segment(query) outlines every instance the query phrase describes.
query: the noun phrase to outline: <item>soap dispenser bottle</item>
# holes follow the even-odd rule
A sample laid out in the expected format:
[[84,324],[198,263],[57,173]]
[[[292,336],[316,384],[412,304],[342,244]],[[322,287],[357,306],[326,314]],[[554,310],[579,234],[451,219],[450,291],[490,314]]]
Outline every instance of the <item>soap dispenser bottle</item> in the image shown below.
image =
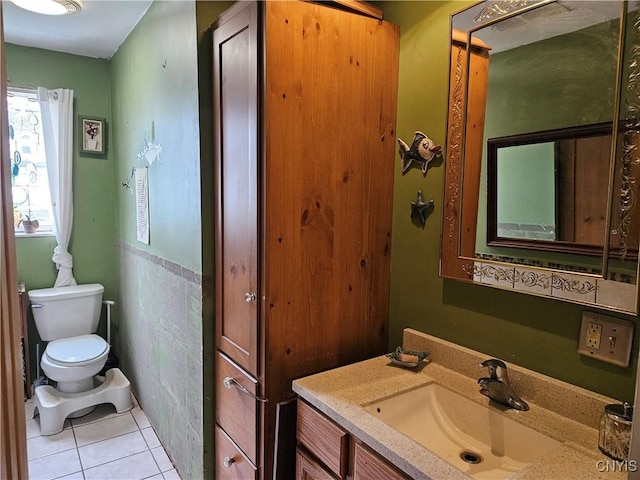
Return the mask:
[[605,411],[601,414],[599,433],[599,448],[604,454],[616,460],[625,461],[628,459],[630,441],[632,424],[633,408],[627,401],[622,404],[610,404],[605,407]]

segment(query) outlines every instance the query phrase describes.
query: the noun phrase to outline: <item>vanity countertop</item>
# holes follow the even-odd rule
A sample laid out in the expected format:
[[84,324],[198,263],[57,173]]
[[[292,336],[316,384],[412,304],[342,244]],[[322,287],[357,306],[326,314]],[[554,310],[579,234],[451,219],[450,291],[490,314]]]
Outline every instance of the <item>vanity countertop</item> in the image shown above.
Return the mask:
[[411,349],[431,352],[431,358],[415,369],[405,369],[392,364],[385,355],[293,381],[293,389],[298,395],[414,479],[439,479],[470,478],[465,474],[425,448],[368,413],[362,406],[432,382],[440,384],[477,403],[485,405],[518,422],[561,442],[561,446],[512,476],[521,479],[626,479],[625,466],[617,464],[598,450],[598,419],[606,404],[619,402],[615,400],[527,370],[517,366],[508,364],[511,383],[518,394],[529,403],[530,411],[522,412],[489,403],[489,399],[480,393],[477,381],[482,373],[478,366],[479,361],[489,358],[485,355],[407,328],[404,335],[404,346]]

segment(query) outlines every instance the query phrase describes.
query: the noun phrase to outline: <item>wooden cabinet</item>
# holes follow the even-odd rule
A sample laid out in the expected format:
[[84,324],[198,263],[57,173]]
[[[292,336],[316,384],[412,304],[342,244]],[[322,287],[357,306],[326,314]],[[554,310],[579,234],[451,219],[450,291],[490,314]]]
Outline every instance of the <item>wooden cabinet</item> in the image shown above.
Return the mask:
[[[292,478],[295,467],[295,404],[290,386],[293,379],[384,353],[387,349],[390,243],[397,92],[399,32],[396,26],[340,5],[354,2],[325,2],[271,1],[263,2],[238,2],[213,25],[215,190],[216,332],[216,424],[256,467],[259,478]],[[254,410],[245,407],[243,420],[231,419],[248,400]],[[255,424],[254,441],[246,432]]]
[[298,400],[297,427],[297,438],[298,446],[296,470],[296,480],[305,480],[346,479],[351,480],[408,480],[408,477],[357,439],[349,434],[324,415],[302,400]]

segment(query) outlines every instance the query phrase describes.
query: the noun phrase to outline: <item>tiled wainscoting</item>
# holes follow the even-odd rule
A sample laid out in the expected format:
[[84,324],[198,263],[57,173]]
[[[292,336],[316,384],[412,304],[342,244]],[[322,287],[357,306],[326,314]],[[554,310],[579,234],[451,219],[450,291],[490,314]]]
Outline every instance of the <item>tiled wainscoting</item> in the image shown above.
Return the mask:
[[57,435],[41,436],[40,431],[39,417],[32,419],[34,404],[32,399],[25,404],[29,469],[29,480],[65,479],[72,480],[92,480],[96,479],[123,480],[150,479],[158,480],[181,479],[150,424],[145,414],[134,399],[134,408],[128,412],[117,414],[114,407],[108,404],[99,405],[93,413],[77,419],[67,420],[63,431]]
[[203,351],[202,275],[173,262],[123,242],[118,242],[118,285],[117,304],[118,324],[116,328],[116,352],[119,357],[122,371],[126,373],[134,391],[167,451],[184,477],[197,479],[204,478],[203,463],[204,440],[203,425]]

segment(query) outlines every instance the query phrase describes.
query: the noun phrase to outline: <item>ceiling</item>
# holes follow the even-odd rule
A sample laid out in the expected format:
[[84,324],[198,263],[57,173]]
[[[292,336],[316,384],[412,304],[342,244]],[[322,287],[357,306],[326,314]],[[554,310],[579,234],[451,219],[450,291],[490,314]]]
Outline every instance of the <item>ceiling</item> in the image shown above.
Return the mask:
[[43,15],[25,11],[7,0],[2,0],[5,42],[25,46],[33,47],[97,58],[111,58],[150,6],[153,0],[83,0],[83,10],[76,14],[59,16]]

